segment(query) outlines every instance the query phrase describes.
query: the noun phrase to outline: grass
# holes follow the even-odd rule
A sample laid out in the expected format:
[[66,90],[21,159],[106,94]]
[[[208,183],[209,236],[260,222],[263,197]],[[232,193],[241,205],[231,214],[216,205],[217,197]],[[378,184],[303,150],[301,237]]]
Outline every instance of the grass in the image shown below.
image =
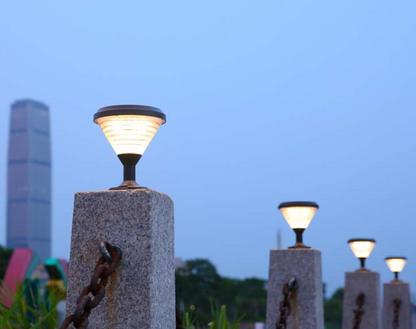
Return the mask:
[[[225,305],[220,306],[216,303],[211,302],[211,311],[212,321],[208,325],[208,329],[239,329],[241,321],[244,316],[242,316],[234,321],[230,320],[227,316],[227,310]],[[194,314],[195,306],[192,305],[189,311],[185,311],[183,317],[183,326],[187,329],[206,328],[206,326],[200,327]]]
[[[50,290],[45,293],[41,290],[37,284],[32,284],[26,283],[22,285],[18,285],[16,291],[12,293],[6,285],[1,284],[1,290],[5,292],[6,298],[3,300],[0,299],[0,328],[5,329],[55,329],[59,326],[56,310],[57,305],[62,298],[62,293]],[[9,307],[4,304],[6,300],[13,302]]]
[[238,319],[233,322],[231,322],[227,317],[227,313],[225,304],[220,307],[216,304],[211,303],[211,313],[213,318],[213,322],[209,323],[209,328],[212,329],[239,329],[240,325],[241,322],[244,317],[244,315],[242,316]]

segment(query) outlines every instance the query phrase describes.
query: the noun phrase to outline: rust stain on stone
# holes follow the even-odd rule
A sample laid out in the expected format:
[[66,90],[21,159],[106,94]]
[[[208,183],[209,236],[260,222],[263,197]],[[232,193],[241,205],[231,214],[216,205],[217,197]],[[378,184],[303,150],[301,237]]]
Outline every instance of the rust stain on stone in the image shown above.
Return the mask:
[[291,301],[291,312],[292,314],[288,317],[292,319],[291,320],[293,324],[293,328],[299,328],[298,320],[299,312],[299,307],[298,303],[297,294],[295,294],[295,295]]
[[115,298],[116,292],[115,287],[117,283],[117,272],[115,271],[110,277],[109,283],[107,291],[108,307],[108,316],[109,326],[106,328],[112,329],[116,327],[116,305]]

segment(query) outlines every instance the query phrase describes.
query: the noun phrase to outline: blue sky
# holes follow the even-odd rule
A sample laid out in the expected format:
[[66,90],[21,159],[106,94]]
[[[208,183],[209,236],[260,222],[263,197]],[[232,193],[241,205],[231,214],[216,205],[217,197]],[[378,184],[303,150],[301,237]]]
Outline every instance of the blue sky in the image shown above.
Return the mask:
[[282,229],[284,247],[293,244],[294,235],[276,208],[281,201],[308,200],[319,202],[321,208],[305,234],[305,242],[322,251],[324,279],[330,292],[343,284],[345,271],[357,269],[358,263],[345,241],[354,237],[372,237],[379,241],[367,263],[370,268],[381,272],[383,282],[392,279],[383,258],[394,253],[410,258],[402,277],[416,287],[415,197],[416,168],[416,63],[416,3],[412,1],[213,1],[125,2],[99,1],[4,1],[0,6],[0,107],[4,115],[0,123],[0,183],[0,243],[5,242],[5,218],[6,156],[10,104],[17,99],[30,97],[47,103],[51,107],[53,147],[53,254],[68,258],[74,192],[106,189],[121,182],[121,165],[101,131],[92,121],[92,115],[102,106],[127,103],[153,105],[167,113],[168,123],[161,128],[139,164],[137,174],[139,183],[169,194],[175,202],[176,255],[185,259],[197,257],[210,258],[222,274],[237,277],[268,277],[268,251],[276,246],[276,229]]

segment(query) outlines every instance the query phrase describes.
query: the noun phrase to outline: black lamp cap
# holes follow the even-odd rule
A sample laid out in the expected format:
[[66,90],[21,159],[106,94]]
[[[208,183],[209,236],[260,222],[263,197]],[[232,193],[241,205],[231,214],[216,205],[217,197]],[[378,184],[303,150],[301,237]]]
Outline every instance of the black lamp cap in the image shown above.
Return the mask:
[[314,202],[302,201],[293,201],[291,202],[282,202],[278,207],[278,209],[290,207],[313,207],[319,209],[319,205],[318,204]]
[[406,257],[399,256],[395,257],[391,256],[390,257],[386,257],[385,260],[396,259],[408,260],[407,259]]
[[94,114],[93,120],[95,123],[98,118],[109,116],[126,115],[136,115],[156,117],[160,118],[165,121],[162,124],[166,123],[166,115],[159,109],[155,107],[140,105],[116,105],[104,107],[100,109]]
[[356,238],[348,240],[347,244],[348,243],[349,244],[353,242],[371,242],[376,243],[376,240],[368,238]]

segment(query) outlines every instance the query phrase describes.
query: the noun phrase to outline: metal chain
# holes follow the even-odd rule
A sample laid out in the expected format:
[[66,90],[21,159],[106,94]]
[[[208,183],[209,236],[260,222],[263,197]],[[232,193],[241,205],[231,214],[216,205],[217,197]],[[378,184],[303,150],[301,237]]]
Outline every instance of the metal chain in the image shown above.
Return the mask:
[[357,297],[356,301],[357,309],[354,310],[353,329],[359,329],[362,317],[365,312],[363,309],[363,307],[365,303],[365,297],[364,293],[360,293]]
[[107,243],[101,242],[99,249],[102,255],[96,265],[89,285],[84,287],[77,301],[77,306],[74,313],[66,318],[60,326],[59,329],[67,329],[73,322],[73,326],[78,329],[87,329],[89,322],[88,318],[91,312],[91,310],[98,306],[105,295],[105,288],[108,282],[108,278],[112,275],[122,258],[122,253],[120,249]]
[[287,327],[287,320],[289,316],[291,313],[291,305],[290,303],[297,290],[298,286],[296,278],[292,278],[289,282],[284,284],[283,287],[282,291],[283,295],[283,300],[281,301],[279,311],[280,309],[280,316],[276,324],[276,329],[286,329]]
[[393,329],[395,329],[399,328],[399,315],[400,311],[401,301],[400,299],[395,299],[393,300],[394,310],[393,325]]

